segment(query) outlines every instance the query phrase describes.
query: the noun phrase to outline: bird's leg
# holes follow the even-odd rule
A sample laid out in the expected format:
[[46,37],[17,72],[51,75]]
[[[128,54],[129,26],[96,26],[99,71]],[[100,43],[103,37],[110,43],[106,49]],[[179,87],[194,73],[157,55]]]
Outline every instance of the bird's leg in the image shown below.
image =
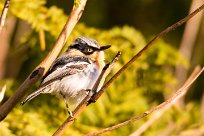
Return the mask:
[[71,110],[68,105],[68,103],[65,96],[60,92],[60,93],[62,96],[66,105],[66,110],[67,108],[68,113],[72,118],[73,116],[73,114]]

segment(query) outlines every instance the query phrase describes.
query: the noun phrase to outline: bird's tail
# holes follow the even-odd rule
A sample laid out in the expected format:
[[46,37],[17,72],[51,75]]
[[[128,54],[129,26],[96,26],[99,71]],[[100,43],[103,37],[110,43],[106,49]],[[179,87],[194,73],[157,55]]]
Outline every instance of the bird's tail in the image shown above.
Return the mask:
[[31,94],[24,99],[21,103],[23,105],[37,96],[43,92],[43,91],[44,90],[40,89],[36,91]]

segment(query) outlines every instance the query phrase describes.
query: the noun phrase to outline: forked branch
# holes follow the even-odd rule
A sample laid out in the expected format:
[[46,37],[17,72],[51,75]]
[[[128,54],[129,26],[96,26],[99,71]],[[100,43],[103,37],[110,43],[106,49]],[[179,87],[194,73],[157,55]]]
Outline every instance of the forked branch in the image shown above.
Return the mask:
[[66,23],[57,40],[53,48],[43,61],[39,64],[27,78],[20,86],[17,90],[15,94],[8,99],[0,108],[0,121],[4,119],[7,115],[14,107],[23,97],[26,93],[27,90],[43,76],[48,70],[52,63],[56,58],[60,52],[68,38],[71,32],[76,24],[80,18],[84,10],[87,0],[75,0],[75,3],[72,10],[70,15]]

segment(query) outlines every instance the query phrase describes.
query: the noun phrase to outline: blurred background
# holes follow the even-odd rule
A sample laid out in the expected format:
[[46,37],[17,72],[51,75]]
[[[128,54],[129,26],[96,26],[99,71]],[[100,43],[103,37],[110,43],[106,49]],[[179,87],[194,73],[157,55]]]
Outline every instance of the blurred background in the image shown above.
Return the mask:
[[[203,14],[200,13],[186,24],[171,32],[154,44],[154,46],[147,51],[110,86],[102,97],[95,104],[91,104],[77,119],[71,127],[66,133],[66,135],[83,135],[118,123],[140,114],[164,101],[173,95],[176,90],[183,84],[196,65],[204,65],[204,23]],[[161,0],[89,0],[80,21],[75,28],[68,40],[65,47],[62,52],[66,50],[70,43],[76,38],[80,36],[87,36],[95,39],[103,45],[110,44],[113,46],[106,52],[106,63],[119,51],[123,52],[121,58],[107,78],[108,79],[154,37],[160,32],[166,28],[184,17],[197,7],[201,6],[204,2],[204,0],[169,0],[167,1]],[[0,36],[0,85],[1,91],[6,84],[6,91],[4,97],[0,105],[6,101],[16,90],[20,84],[24,81],[30,72],[39,64],[52,48],[58,36],[64,25],[73,5],[73,1],[55,0],[12,0],[10,6],[4,29]],[[204,74],[202,74],[189,90],[188,93],[173,106],[165,111],[160,111],[157,120],[154,114],[147,117],[134,123],[111,132],[104,135],[117,136],[135,135],[154,136],[178,135],[183,136],[191,135],[200,136],[204,135],[204,97],[203,93],[204,89]],[[47,136],[52,135],[59,126],[68,116],[63,100],[60,100],[54,96],[48,95],[41,95],[36,98],[24,106],[17,104],[16,108],[0,124],[0,136]],[[150,119],[154,119],[147,128],[142,132],[138,132],[139,128],[147,123]],[[5,0],[0,0],[0,13],[2,10]],[[40,81],[28,91],[33,92],[40,83]]]

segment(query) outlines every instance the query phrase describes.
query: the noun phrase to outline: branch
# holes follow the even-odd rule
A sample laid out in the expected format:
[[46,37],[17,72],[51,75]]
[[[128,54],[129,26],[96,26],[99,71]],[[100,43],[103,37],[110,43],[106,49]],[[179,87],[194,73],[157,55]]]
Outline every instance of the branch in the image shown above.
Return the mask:
[[94,85],[94,86],[91,91],[90,90],[88,94],[76,108],[73,112],[73,117],[69,116],[64,122],[53,135],[54,136],[61,136],[68,128],[73,122],[78,115],[88,106],[90,98],[91,98],[93,94],[97,91],[99,86],[104,82],[101,81],[105,81],[104,80],[107,76],[115,63],[118,59],[121,54],[119,51],[117,54],[111,62],[105,65],[102,71]]
[[[195,51],[194,50],[197,44],[195,43],[197,39],[197,36],[200,30],[199,29],[201,25],[203,15],[203,11],[196,16],[196,17],[191,20],[187,22],[184,30],[180,45],[179,49],[179,53],[190,63],[192,62],[192,56]],[[175,72],[176,78],[179,82],[178,86],[182,85],[187,78],[188,74],[188,69],[183,67],[181,64],[178,64],[176,67]],[[190,7],[190,12],[194,10],[198,7],[203,3],[204,3],[204,0],[193,0]],[[184,104],[184,100],[183,100],[179,102],[180,105]]]
[[10,0],[6,0],[4,6],[4,7],[2,11],[2,13],[0,19],[0,34],[2,30],[5,23],[6,18],[9,7],[10,3]]
[[76,24],[80,18],[82,14],[87,1],[88,0],[77,0],[79,1],[75,3],[68,19],[65,25],[56,42],[53,48],[43,61],[37,66],[34,70],[20,86],[17,90],[15,94],[8,99],[0,108],[0,120],[1,122],[14,107],[23,97],[26,93],[28,89],[42,77],[48,70],[52,63],[56,58],[60,52],[63,47],[65,42],[67,41],[68,37]]
[[[139,129],[138,129],[133,133],[129,136],[139,136],[153,124],[155,120],[156,120],[163,115],[163,113],[167,111],[169,109],[174,105],[178,104],[178,100],[177,102],[175,102],[171,104],[168,105],[170,106],[165,106],[164,108],[159,110],[160,111],[154,112],[154,113],[150,118],[150,119],[140,126]],[[191,81],[196,75],[199,72],[200,68],[198,65],[194,70],[190,77],[188,79],[184,84],[183,86],[184,86],[188,85]],[[185,89],[183,93],[180,97],[180,99],[178,98],[180,101],[186,93],[187,93],[188,89],[187,87],[186,90]]]
[[204,3],[203,5],[196,9],[195,11],[188,15],[187,16],[176,23],[170,26],[161,32],[154,38],[141,50],[130,60],[115,74],[113,76],[100,90],[101,91],[93,96],[91,101],[94,102],[99,98],[110,85],[117,77],[119,77],[120,74],[124,71],[138,58],[149,48],[160,38],[171,31],[175,30],[177,28],[186,22],[202,10],[204,9]]
[[118,124],[111,127],[106,128],[96,132],[87,134],[86,136],[95,136],[101,134],[117,129],[121,127],[132,123],[143,118],[152,113],[159,110],[163,110],[162,109],[172,105],[180,98],[185,94],[187,90],[190,86],[199,76],[204,70],[204,66],[202,69],[199,67],[195,68],[195,69],[191,75],[182,87],[178,90],[176,92],[173,96],[164,102],[159,105],[155,107],[154,107],[151,109],[138,116],[132,118],[128,120]]
[[[73,113],[73,117],[74,118],[70,117],[66,120],[65,121],[58,129],[53,135],[54,136],[58,136],[62,135],[65,131],[71,124],[78,115],[86,108],[87,104],[92,103],[92,102],[96,102],[98,99],[104,92],[107,88],[122,72],[126,70],[128,66],[129,66],[139,57],[150,47],[160,38],[169,32],[174,30],[178,27],[180,26],[191,18],[199,12],[204,8],[204,5],[203,5],[200,7],[192,13],[191,14],[187,16],[183,19],[178,22],[167,28],[156,36],[152,41],[151,41],[138,53],[128,62],[107,82],[98,92],[92,95],[93,91],[90,91],[89,93],[74,111]],[[139,119],[144,117],[148,114],[146,113],[145,113],[139,117],[136,117]],[[102,79],[99,78],[97,81],[98,82],[100,82]],[[94,90],[94,89],[95,88],[91,89]],[[104,78],[106,77],[105,75]],[[88,100],[88,103],[87,102]]]

